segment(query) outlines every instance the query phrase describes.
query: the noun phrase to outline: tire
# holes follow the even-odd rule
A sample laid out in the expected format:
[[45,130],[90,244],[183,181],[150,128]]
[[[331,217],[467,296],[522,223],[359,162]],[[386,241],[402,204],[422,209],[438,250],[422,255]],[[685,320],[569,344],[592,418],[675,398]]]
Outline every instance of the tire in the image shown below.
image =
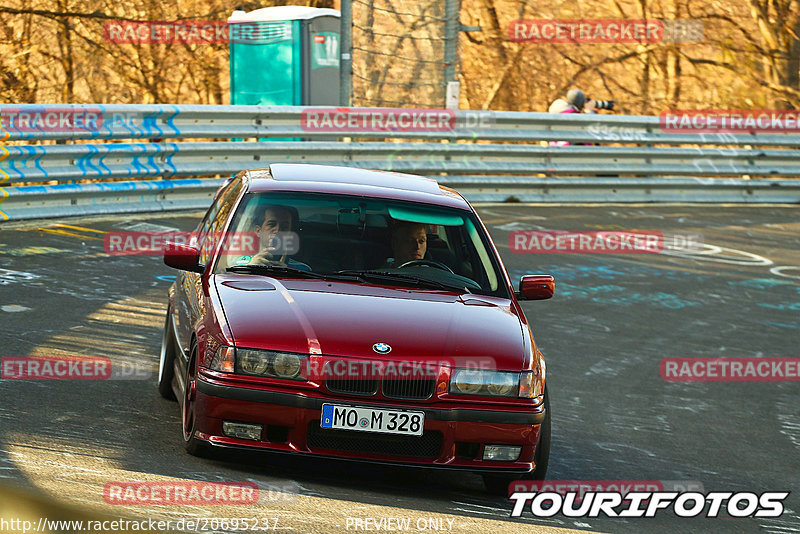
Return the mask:
[[172,386],[174,375],[175,346],[174,335],[171,322],[171,312],[168,306],[162,341],[160,356],[158,379],[158,390],[161,396],[166,399],[175,401],[176,399]]
[[551,443],[551,417],[549,397],[545,388],[544,404],[545,412],[545,418],[541,427],[541,431],[534,458],[536,467],[532,472],[521,475],[501,475],[487,474],[483,475],[484,484],[488,493],[507,495],[509,484],[516,480],[545,480],[546,475],[549,462]]
[[196,394],[196,372],[195,368],[196,356],[196,346],[192,346],[191,355],[186,371],[185,385],[183,395],[183,403],[181,416],[182,422],[182,433],[185,449],[190,455],[201,457],[210,457],[210,452],[209,447],[204,441],[200,440],[195,437],[195,427],[196,419],[194,411],[194,401]]

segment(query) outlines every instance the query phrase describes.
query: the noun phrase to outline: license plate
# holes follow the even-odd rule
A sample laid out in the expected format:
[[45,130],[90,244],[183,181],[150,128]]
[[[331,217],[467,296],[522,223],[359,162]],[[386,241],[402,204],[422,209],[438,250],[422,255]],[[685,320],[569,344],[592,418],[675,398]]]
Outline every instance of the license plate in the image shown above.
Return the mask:
[[369,432],[422,436],[424,424],[424,412],[404,411],[323,404],[322,408],[321,427],[329,429],[340,429]]

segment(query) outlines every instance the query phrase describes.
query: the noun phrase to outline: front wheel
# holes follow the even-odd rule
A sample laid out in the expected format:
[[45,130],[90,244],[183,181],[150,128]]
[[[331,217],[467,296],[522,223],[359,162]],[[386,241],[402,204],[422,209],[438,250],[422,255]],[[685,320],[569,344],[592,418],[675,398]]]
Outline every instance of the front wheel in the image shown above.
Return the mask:
[[158,382],[158,390],[161,396],[168,400],[177,400],[172,389],[172,381],[174,377],[175,344],[171,318],[171,311],[168,306],[162,339],[160,355]]
[[195,409],[195,403],[197,383],[197,379],[195,367],[196,357],[196,347],[192,347],[190,360],[186,370],[186,375],[184,384],[182,412],[182,426],[185,450],[192,455],[201,457],[205,457],[209,456],[209,452],[208,447],[205,442],[195,437],[196,416]]
[[549,397],[545,389],[544,402],[545,418],[541,425],[541,431],[534,458],[535,463],[535,467],[532,472],[521,475],[503,475],[487,474],[483,475],[484,485],[489,493],[507,495],[509,484],[516,480],[544,480],[546,476],[549,461],[551,438],[551,415],[549,401]]

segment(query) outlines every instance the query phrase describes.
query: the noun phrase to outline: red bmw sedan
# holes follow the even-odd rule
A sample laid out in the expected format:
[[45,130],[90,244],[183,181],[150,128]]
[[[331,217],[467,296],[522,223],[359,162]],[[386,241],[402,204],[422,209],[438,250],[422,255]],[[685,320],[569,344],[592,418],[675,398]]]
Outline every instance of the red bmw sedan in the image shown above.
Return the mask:
[[171,246],[164,254],[164,263],[181,271],[170,290],[161,352],[158,389],[165,398],[177,398],[181,409],[185,447],[190,454],[206,454],[222,447],[239,447],[284,453],[480,472],[489,490],[505,492],[510,480],[545,478],[550,448],[550,414],[544,361],[518,300],[550,299],[555,285],[549,275],[523,276],[516,292],[483,223],[463,196],[427,177],[332,166],[275,164],[266,169],[243,171],[221,186],[190,244]]

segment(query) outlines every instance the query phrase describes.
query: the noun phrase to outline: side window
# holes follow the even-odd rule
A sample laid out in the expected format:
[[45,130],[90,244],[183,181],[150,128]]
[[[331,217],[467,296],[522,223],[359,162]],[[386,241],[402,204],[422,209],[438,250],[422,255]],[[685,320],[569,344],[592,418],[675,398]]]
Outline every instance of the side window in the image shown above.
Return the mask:
[[210,209],[201,225],[198,236],[200,251],[200,264],[205,265],[208,263],[211,253],[221,237],[220,232],[225,223],[237,197],[242,188],[242,184],[240,180],[236,180],[229,184],[226,188],[219,196],[214,206]]

